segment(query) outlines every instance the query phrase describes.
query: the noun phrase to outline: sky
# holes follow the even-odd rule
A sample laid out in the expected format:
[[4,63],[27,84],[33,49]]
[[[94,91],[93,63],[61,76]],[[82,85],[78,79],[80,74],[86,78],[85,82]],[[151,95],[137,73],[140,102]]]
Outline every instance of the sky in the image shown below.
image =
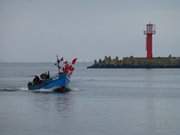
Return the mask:
[[150,22],[156,25],[156,33],[153,37],[153,52],[154,56],[167,56],[171,54],[174,56],[180,56],[180,31],[179,27],[180,23],[180,0],[0,0],[0,62],[50,62],[55,60],[56,55],[62,56],[69,60],[76,57],[81,61],[92,61],[99,58],[104,58],[105,55],[114,57],[117,56],[121,57],[131,56],[144,57],[146,56],[145,43],[145,36],[143,32],[146,24]]

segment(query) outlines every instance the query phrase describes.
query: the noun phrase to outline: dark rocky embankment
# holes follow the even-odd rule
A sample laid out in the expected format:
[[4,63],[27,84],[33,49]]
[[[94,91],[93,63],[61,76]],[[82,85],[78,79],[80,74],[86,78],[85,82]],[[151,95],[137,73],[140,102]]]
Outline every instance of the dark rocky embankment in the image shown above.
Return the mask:
[[113,59],[109,56],[110,57],[105,56],[105,57],[102,61],[100,58],[97,62],[97,60],[94,61],[94,64],[86,68],[180,68],[180,57],[172,57],[171,55],[168,57],[157,57],[150,59],[149,59],[142,57],[125,57],[122,59],[120,59],[117,57]]

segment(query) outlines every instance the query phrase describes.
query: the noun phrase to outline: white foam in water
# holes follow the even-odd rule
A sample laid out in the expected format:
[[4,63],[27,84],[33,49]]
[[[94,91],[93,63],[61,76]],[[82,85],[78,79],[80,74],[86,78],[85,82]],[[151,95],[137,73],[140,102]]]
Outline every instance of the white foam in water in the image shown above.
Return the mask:
[[37,90],[34,91],[43,92],[53,92],[54,89],[42,89],[44,88]]
[[16,89],[12,88],[0,88],[0,91],[16,91]]
[[71,88],[72,91],[80,91],[80,89],[78,88]]
[[21,88],[17,88],[22,91],[27,91],[29,89],[26,87],[19,87]]

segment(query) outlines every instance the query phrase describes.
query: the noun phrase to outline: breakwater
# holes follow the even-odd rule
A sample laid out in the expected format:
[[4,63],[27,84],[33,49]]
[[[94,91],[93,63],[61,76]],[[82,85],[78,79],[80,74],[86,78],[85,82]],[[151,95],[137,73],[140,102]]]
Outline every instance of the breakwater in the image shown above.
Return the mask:
[[142,57],[135,57],[131,56],[129,57],[125,57],[121,59],[120,59],[117,57],[116,57],[112,59],[111,56],[105,56],[104,59],[95,60],[93,65],[88,66],[88,68],[180,68],[180,57],[172,57],[171,55],[167,57],[155,57],[151,59],[149,59]]

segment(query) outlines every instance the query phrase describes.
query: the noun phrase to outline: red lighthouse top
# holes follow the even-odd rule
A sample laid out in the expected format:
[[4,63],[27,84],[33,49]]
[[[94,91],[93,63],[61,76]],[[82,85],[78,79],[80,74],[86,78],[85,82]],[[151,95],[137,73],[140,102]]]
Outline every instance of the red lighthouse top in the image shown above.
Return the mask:
[[146,25],[146,31],[145,29],[144,33],[146,36],[146,47],[147,55],[147,59],[152,59],[153,57],[152,49],[153,51],[152,44],[152,35],[155,34],[156,30],[155,32],[155,25],[150,23]]

